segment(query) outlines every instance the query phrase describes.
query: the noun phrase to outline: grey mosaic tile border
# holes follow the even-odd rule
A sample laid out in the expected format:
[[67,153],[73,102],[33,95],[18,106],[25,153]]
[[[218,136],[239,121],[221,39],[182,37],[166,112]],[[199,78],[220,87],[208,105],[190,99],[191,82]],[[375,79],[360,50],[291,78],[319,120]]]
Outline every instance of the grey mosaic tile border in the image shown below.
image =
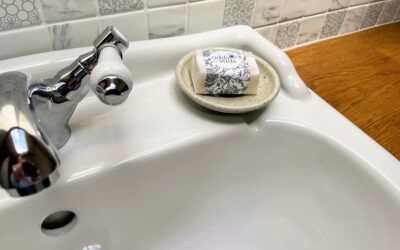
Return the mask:
[[400,1],[398,0],[390,0],[392,1],[385,2],[379,18],[378,19],[377,24],[383,24],[391,22],[394,19],[398,9],[399,9],[400,5]]
[[382,10],[383,10],[384,4],[385,3],[381,2],[379,3],[373,4],[368,7],[367,12],[361,25],[361,28],[367,28],[373,26],[377,23],[378,18]]
[[225,9],[223,23],[226,26],[239,25],[243,24],[246,25],[250,25],[252,18],[253,11],[255,4],[255,0],[225,0]]
[[340,11],[329,13],[327,14],[324,26],[323,25],[320,37],[321,38],[325,38],[334,36],[339,34],[340,29],[345,17],[347,10],[342,10]]
[[299,34],[301,23],[300,21],[296,20],[295,21],[291,21],[279,24],[278,26],[276,35],[275,40],[275,45],[282,49],[290,47],[293,47],[296,43],[297,38]]
[[144,5],[143,0],[117,0],[119,1],[113,0],[98,0],[100,12],[101,15],[106,15],[120,13],[131,11],[141,10],[144,9]]

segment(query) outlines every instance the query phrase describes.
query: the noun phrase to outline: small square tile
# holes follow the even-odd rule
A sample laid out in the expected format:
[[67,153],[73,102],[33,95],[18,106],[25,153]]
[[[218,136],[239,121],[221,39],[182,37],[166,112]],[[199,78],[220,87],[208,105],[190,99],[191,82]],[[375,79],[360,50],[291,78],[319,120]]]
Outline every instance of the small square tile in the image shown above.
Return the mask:
[[343,34],[356,31],[360,29],[361,25],[361,24],[366,13],[368,8],[368,6],[364,5],[360,6],[357,6],[353,8],[348,9],[348,11],[345,18],[340,31],[340,34]]
[[96,15],[96,11],[95,4],[94,0],[41,0],[42,3],[42,7],[46,21],[50,23],[69,20],[77,19],[82,18],[93,17]]
[[50,39],[47,29],[41,26],[36,26],[23,29],[0,32],[0,48],[13,48],[11,49],[4,49],[0,50],[0,60],[8,59],[10,58],[32,54],[50,51],[52,50],[51,46]]
[[331,12],[333,10],[337,10],[345,8],[349,6],[350,4],[350,0],[332,0],[332,3],[330,8]]
[[149,8],[162,7],[186,3],[186,0],[147,0],[147,5]]
[[400,7],[399,7],[396,15],[394,19],[394,21],[399,21],[400,19]]
[[280,19],[282,8],[283,8],[284,0],[271,0],[267,1],[263,0],[256,0],[254,13],[252,25],[253,27],[257,27],[264,26],[270,24],[277,23]]
[[273,43],[274,43],[276,35],[277,29],[277,25],[275,24],[276,25],[264,26],[266,27],[257,28],[256,31],[269,41]]
[[41,24],[41,22],[38,7],[38,0],[27,0],[23,2],[21,1],[12,1],[0,0],[0,31],[9,30],[13,29]]
[[326,14],[320,14],[322,15],[318,15],[309,17],[303,19],[303,22],[301,26],[299,36],[297,40],[297,45],[310,42],[317,40],[321,32],[321,30],[324,24],[326,16]]
[[344,20],[347,11],[346,10],[342,10],[340,11],[332,12],[328,13],[323,27],[321,33],[320,38],[326,38],[338,35],[342,24]]
[[240,25],[250,25],[255,4],[255,0],[225,0],[225,4],[224,19],[223,23],[225,26]]
[[305,15],[312,15],[327,12],[331,5],[331,1],[333,0],[308,0],[308,6]]
[[174,6],[172,7],[168,7],[153,9],[148,11],[148,26],[149,38],[152,39],[168,37],[183,35],[186,33],[186,6]]
[[300,29],[300,27],[301,23],[297,20],[293,20],[295,21],[291,21],[283,23],[278,24],[277,31],[275,39],[275,45],[282,49],[292,47],[295,45]]
[[130,12],[116,15],[112,15],[101,17],[100,21],[101,25],[101,30],[105,29],[108,26],[115,26],[127,39],[131,41],[144,40],[148,39],[147,20],[145,11],[136,11],[134,12]]
[[374,26],[376,23],[380,14],[383,9],[384,3],[382,2],[378,3],[376,3],[369,5],[365,16],[361,25],[361,27],[362,29]]
[[224,0],[212,0],[208,1],[197,1],[199,2],[189,4],[188,27],[188,33],[190,34],[202,32],[215,29],[221,28],[223,23],[224,8],[225,4]]
[[92,19],[88,19],[73,21],[66,23],[55,24],[48,27],[49,32],[51,39],[53,50],[59,50],[90,46],[99,34],[99,21],[93,17]]
[[281,21],[285,21],[294,19],[299,18],[304,16],[307,6],[307,0],[286,0],[282,13],[281,17]]
[[391,1],[384,2],[384,6],[378,19],[377,24],[384,24],[392,22],[394,19],[398,9],[400,6],[400,1],[396,0],[389,0]]
[[144,5],[143,0],[98,0],[100,12],[101,15],[106,15],[125,12],[131,11],[142,10],[144,9]]
[[371,2],[371,0],[351,0],[350,3],[351,6],[366,4]]

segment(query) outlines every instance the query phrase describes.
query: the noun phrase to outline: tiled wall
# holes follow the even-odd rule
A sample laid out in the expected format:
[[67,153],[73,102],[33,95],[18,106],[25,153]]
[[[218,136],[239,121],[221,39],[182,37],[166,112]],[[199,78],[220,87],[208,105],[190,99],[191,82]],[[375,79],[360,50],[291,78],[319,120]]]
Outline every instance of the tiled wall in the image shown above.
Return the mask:
[[237,0],[0,0],[0,59],[41,52],[79,47],[90,45],[95,36],[105,27],[109,25],[116,25],[131,41],[150,39],[196,33],[232,25],[243,24],[252,26],[267,39],[273,42],[281,48],[289,48],[306,43],[347,33],[370,27],[400,20],[400,0]]

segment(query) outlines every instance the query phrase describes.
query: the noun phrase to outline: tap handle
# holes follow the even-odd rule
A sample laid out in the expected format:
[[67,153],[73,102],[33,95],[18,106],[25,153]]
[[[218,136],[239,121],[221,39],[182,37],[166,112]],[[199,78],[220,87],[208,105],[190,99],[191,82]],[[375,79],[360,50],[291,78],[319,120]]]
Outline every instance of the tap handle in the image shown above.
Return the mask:
[[104,103],[108,105],[117,105],[123,103],[128,97],[133,85],[132,75],[128,67],[123,63],[120,55],[114,45],[106,45],[99,53],[99,58],[97,64],[92,71],[90,77],[91,87],[96,96]]

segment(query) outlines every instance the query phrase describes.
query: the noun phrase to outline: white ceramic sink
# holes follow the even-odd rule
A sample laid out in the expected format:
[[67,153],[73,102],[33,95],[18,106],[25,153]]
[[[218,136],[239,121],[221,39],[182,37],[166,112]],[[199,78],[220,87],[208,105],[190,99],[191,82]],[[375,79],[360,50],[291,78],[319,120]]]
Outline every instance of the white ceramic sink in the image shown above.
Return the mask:
[[[390,154],[316,95],[307,89],[286,55],[249,28],[239,26],[196,35],[132,43],[125,57],[125,62],[132,70],[136,84],[128,101],[121,106],[111,107],[104,106],[93,96],[89,96],[81,103],[72,120],[72,138],[60,152],[62,164],[60,168],[61,177],[55,186],[33,196],[15,199],[0,190],[0,249],[33,250],[86,250],[90,249],[115,250],[129,249],[218,250],[308,250],[312,249],[325,250],[400,250],[400,163]],[[182,56],[193,49],[210,46],[229,46],[250,50],[267,60],[277,69],[282,81],[282,89],[276,100],[266,109],[245,115],[224,115],[206,110],[196,105],[184,96],[175,84],[174,67]],[[0,62],[1,71],[17,70],[33,74],[35,78],[48,77],[88,48],[23,57]],[[46,216],[59,210],[69,210],[77,214],[74,224],[60,229],[63,234],[58,236],[47,235],[41,229],[41,223]]]

